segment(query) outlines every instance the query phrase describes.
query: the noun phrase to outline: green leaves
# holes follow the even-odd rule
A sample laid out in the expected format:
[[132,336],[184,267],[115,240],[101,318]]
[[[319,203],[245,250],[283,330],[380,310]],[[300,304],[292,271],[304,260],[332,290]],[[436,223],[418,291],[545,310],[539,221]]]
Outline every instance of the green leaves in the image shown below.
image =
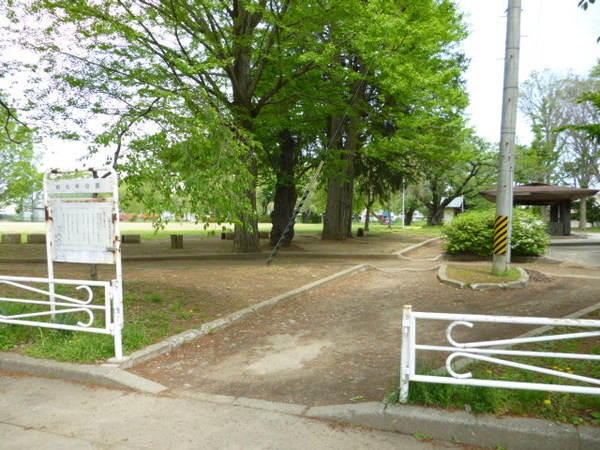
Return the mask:
[[[464,253],[482,256],[492,256],[494,218],[494,211],[488,210],[486,211],[470,211],[456,216],[450,224],[444,226],[443,231],[446,251],[450,253]],[[547,250],[550,241],[546,229],[546,224],[538,217],[527,211],[517,209],[513,211],[512,226],[511,247],[513,254],[537,256],[544,254]]]

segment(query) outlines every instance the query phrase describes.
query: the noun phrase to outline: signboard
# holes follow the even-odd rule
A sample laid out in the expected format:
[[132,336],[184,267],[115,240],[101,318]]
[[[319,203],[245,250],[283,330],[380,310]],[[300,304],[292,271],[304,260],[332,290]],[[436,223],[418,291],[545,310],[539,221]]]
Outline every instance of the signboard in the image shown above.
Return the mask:
[[[122,301],[123,300],[119,218],[118,177],[112,166],[82,171],[65,171],[53,170],[46,173],[44,179],[44,194],[46,213],[46,236],[48,272],[48,289],[50,308],[53,320],[56,314],[74,311],[86,311],[93,323],[94,311],[99,310],[96,305],[91,306],[92,296],[85,302],[62,295],[55,295],[54,262],[81,263],[92,265],[92,277],[97,276],[95,264],[113,264],[115,268],[115,278],[108,282],[95,281],[95,286],[111,286],[105,288],[105,330],[114,336],[116,359],[123,358],[122,340],[122,330],[124,325]],[[75,280],[59,280],[63,284],[67,281],[71,281],[79,285],[76,289],[89,288],[92,282]],[[79,322],[76,328],[91,331],[90,325]]]
[[97,264],[117,264],[120,249],[117,176],[112,168],[103,168],[98,170],[66,172],[53,171],[46,174],[45,189],[47,216],[48,261]]
[[116,214],[115,205],[102,199],[90,199],[76,201],[70,200],[54,200],[50,201],[53,221],[52,232],[52,260],[59,262],[69,262],[107,264],[115,264],[115,242],[116,230],[114,218]]

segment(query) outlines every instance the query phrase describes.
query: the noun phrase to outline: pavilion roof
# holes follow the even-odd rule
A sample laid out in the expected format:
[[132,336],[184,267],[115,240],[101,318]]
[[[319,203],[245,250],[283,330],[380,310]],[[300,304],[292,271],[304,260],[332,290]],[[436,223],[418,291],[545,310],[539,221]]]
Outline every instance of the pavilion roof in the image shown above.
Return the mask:
[[[539,183],[532,183],[513,187],[513,203],[527,205],[545,205],[552,204],[568,200],[576,200],[592,196],[600,191],[596,189],[577,188]],[[494,202],[496,201],[497,190],[486,190],[479,193],[488,200]]]

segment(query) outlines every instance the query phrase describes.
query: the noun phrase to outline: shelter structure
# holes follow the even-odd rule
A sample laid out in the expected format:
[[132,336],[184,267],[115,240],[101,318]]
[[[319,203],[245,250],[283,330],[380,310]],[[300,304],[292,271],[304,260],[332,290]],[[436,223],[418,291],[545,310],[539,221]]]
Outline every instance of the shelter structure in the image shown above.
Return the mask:
[[[550,211],[549,234],[554,236],[571,235],[571,215],[572,201],[579,200],[595,195],[600,190],[583,188],[575,188],[564,186],[559,186],[540,183],[531,183],[513,187],[513,204],[518,205],[533,205],[550,206]],[[490,201],[495,202],[497,191],[495,190],[480,191],[481,195]]]
[[[459,197],[455,198],[444,208],[444,223],[446,224],[451,223],[456,216],[464,211],[465,209],[464,196]],[[445,197],[441,199],[445,201]]]

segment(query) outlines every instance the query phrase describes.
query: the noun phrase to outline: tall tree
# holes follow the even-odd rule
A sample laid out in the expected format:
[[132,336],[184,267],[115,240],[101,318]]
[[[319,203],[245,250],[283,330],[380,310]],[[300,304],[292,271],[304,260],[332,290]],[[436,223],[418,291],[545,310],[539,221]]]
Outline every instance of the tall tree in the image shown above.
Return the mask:
[[558,165],[563,145],[563,141],[558,130],[566,124],[565,103],[564,91],[566,83],[562,77],[548,70],[540,72],[533,72],[527,80],[521,86],[519,96],[519,106],[521,110],[529,120],[534,138],[529,153],[531,158],[537,159],[539,165],[537,173],[533,174],[536,178],[528,181],[547,183],[555,180],[555,171]]
[[258,174],[258,160],[262,147],[255,137],[255,125],[265,106],[273,102],[280,92],[294,80],[302,77],[315,66],[314,60],[325,53],[312,48],[299,57],[289,51],[310,38],[312,28],[325,16],[320,2],[287,0],[216,2],[204,0],[172,0],[165,2],[138,0],[110,0],[94,3],[81,0],[36,0],[31,2],[15,2],[25,8],[27,17],[38,15],[47,26],[39,36],[29,29],[25,44],[40,53],[57,83],[52,90],[62,86],[63,105],[53,98],[55,112],[62,114],[75,107],[108,119],[104,132],[97,137],[98,145],[114,145],[116,155],[127,158],[126,170],[139,180],[129,186],[143,185],[142,178],[155,178],[162,191],[156,196],[167,204],[172,195],[184,191],[191,206],[200,207],[208,203],[221,210],[223,216],[236,222],[235,246],[238,251],[249,252],[258,250],[255,188]]
[[[590,126],[600,123],[600,108],[596,108],[592,101],[586,100],[589,93],[600,91],[600,80],[591,78],[585,79],[578,77],[567,77],[565,95],[566,101],[565,109],[569,124],[560,129],[565,142],[565,150],[561,158],[560,174],[562,179],[568,183],[577,187],[588,188],[596,181],[600,181],[600,141],[591,137],[588,131]],[[585,231],[587,216],[586,202],[582,200],[579,217],[579,231]]]
[[390,139],[390,133],[381,133],[381,125],[386,123],[395,136],[396,157],[400,160],[410,152],[416,155],[436,133],[434,125],[443,120],[448,129],[456,127],[467,101],[461,77],[465,59],[453,47],[466,35],[454,3],[447,1],[425,1],[419,2],[375,1],[356,4],[363,8],[353,16],[356,20],[345,22],[331,31],[332,42],[345,42],[344,51],[339,53],[338,60],[343,69],[331,76],[343,90],[337,98],[339,111],[331,116],[330,128],[331,148],[328,157],[329,167],[334,174],[328,177],[328,199],[323,234],[326,239],[344,239],[351,235],[351,226],[354,180],[359,168],[357,163],[364,148],[381,139]]

